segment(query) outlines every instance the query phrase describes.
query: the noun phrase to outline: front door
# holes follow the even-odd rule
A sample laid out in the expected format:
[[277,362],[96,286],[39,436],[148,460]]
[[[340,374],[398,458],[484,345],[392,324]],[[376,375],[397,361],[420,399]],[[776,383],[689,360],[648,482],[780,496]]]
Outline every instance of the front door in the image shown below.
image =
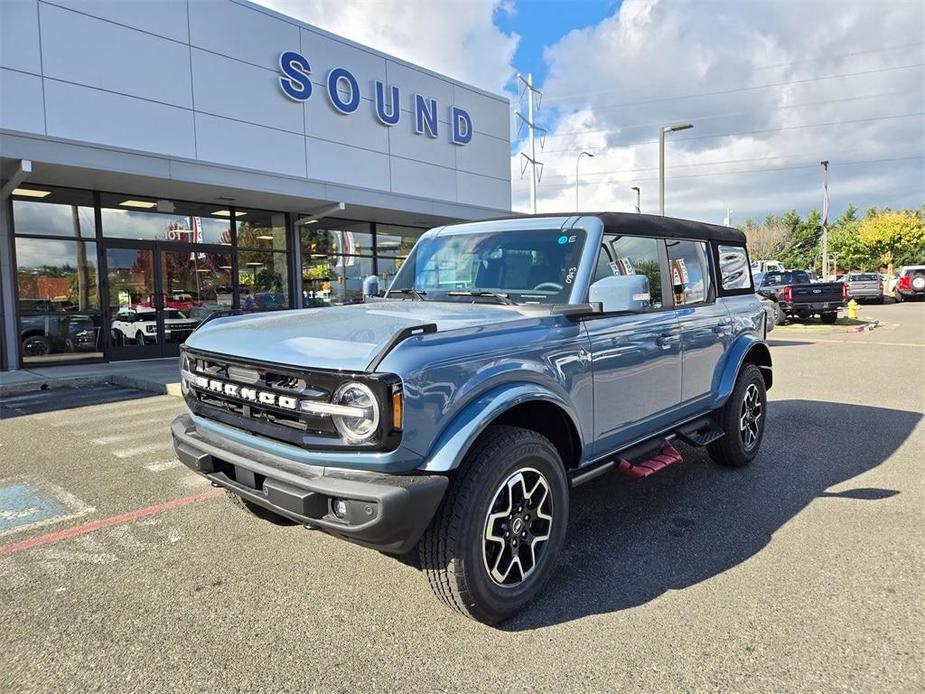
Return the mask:
[[667,265],[663,241],[655,238],[606,234],[604,238],[595,273],[594,281],[613,275],[641,274],[647,276],[649,288],[648,308],[644,313],[603,315],[584,322],[589,336],[594,378],[594,432],[598,443],[595,453],[601,455],[648,435],[660,426],[661,419],[670,417],[681,402],[681,341],[679,319],[668,302],[665,277]]
[[234,308],[232,257],[228,250],[188,245],[130,242],[109,244],[105,253],[108,295],[107,316],[110,344],[108,357],[114,360],[178,356],[180,343],[213,311]]

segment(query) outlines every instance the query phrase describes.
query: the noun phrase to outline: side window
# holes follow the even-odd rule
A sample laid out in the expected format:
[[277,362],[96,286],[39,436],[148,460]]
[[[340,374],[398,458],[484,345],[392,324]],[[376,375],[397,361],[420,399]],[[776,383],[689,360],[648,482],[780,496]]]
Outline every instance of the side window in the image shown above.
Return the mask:
[[670,280],[675,306],[701,303],[710,300],[710,276],[706,244],[702,242],[666,240],[669,264]]
[[750,268],[747,257],[746,248],[739,246],[718,245],[719,271],[721,279],[721,286],[724,291],[746,290],[751,288]]
[[659,241],[653,238],[606,234],[597,261],[594,281],[616,275],[646,275],[649,283],[649,304],[651,309],[662,308],[662,276],[659,255]]

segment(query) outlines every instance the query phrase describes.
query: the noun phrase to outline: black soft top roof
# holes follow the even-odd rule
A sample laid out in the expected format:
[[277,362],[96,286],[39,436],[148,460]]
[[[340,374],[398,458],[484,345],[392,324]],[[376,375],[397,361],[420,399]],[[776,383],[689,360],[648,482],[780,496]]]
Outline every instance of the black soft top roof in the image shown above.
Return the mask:
[[596,217],[601,219],[606,233],[706,240],[710,240],[741,245],[746,245],[746,238],[743,232],[733,228],[691,220],[645,214],[618,212],[583,212],[579,213],[553,213],[533,215],[520,215],[528,217]]

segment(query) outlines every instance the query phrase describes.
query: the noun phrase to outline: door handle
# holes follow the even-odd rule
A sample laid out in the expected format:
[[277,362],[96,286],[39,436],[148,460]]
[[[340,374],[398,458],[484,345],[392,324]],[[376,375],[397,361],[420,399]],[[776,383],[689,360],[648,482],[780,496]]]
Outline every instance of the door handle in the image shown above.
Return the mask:
[[715,325],[712,329],[713,333],[721,336],[729,334],[731,331],[731,324],[727,323],[720,323],[722,324]]

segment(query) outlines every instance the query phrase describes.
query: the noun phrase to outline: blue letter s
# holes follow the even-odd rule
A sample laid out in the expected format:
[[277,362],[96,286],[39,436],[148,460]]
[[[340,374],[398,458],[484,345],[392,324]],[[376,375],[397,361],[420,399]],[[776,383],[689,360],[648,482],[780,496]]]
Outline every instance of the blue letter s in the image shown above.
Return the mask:
[[279,67],[283,76],[279,78],[280,87],[289,98],[301,102],[308,100],[312,92],[312,86],[309,76],[311,72],[310,65],[304,56],[294,51],[285,51],[279,55]]

